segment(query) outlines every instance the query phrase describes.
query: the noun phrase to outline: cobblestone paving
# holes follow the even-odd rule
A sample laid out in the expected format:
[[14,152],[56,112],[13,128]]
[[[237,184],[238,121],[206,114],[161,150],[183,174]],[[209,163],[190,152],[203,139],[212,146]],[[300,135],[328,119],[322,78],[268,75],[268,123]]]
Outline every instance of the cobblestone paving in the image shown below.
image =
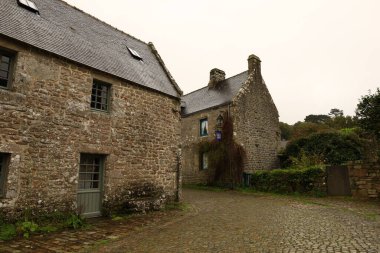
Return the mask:
[[353,202],[324,199],[295,199],[291,197],[280,197],[268,195],[255,195],[232,192],[220,192],[184,190],[184,200],[196,207],[196,213],[183,219],[178,223],[174,223],[161,227],[150,227],[138,234],[132,234],[123,240],[101,247],[98,252],[222,252],[351,252],[380,252],[380,221],[374,217],[379,215],[380,207],[371,205],[367,210],[364,203]]
[[146,215],[138,215],[122,221],[112,221],[108,219],[95,219],[90,221],[91,227],[85,230],[59,232],[54,234],[33,236],[30,240],[20,239],[7,242],[0,242],[0,253],[10,253],[97,252],[179,252],[328,252],[380,252],[380,204],[356,201],[350,201],[333,198],[308,199],[261,194],[246,194],[235,192],[216,192],[185,189],[184,194],[184,202],[191,204],[191,209],[183,212],[179,211],[153,212]]
[[67,230],[50,234],[34,235],[29,239],[18,239],[5,242],[0,240],[0,253],[55,253],[78,252],[92,252],[97,249],[99,245],[121,239],[127,237],[133,233],[138,233],[146,227],[167,224],[181,218],[189,213],[177,211],[167,211],[163,212],[153,212],[143,215],[134,215],[126,219],[115,221],[108,218],[103,218],[89,219],[88,223],[88,228],[76,230]]

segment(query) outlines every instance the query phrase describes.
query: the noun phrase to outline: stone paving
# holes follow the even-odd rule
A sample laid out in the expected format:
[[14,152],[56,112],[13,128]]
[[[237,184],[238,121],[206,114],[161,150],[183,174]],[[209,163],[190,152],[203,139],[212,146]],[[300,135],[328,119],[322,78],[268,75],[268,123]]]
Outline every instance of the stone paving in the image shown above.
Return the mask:
[[33,236],[30,241],[22,239],[0,243],[0,252],[42,252],[124,252],[262,252],[380,252],[380,210],[379,203],[373,203],[333,198],[301,198],[278,196],[267,194],[246,194],[230,191],[216,192],[184,189],[184,201],[192,205],[189,211],[178,211],[154,212],[146,215],[137,215],[126,220],[118,221],[111,221],[107,219],[96,219],[91,221],[91,227],[85,230],[75,231],[65,231],[48,235]]
[[296,199],[292,197],[281,197],[270,195],[255,195],[232,192],[220,192],[185,190],[184,195],[184,200],[191,204],[198,210],[195,215],[186,217],[178,224],[174,223],[164,227],[151,227],[138,234],[133,234],[121,241],[101,247],[98,252],[222,252],[376,252],[380,252],[380,221],[374,218],[380,214],[379,206],[356,202],[326,199]]

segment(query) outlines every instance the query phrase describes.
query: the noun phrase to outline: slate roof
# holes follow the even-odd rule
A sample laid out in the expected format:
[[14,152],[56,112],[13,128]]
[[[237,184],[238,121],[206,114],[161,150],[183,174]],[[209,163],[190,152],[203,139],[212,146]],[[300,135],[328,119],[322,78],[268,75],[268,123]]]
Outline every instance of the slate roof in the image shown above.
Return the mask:
[[[0,34],[28,44],[87,66],[163,93],[171,96],[180,97],[181,90],[170,79],[170,75],[154,53],[148,44],[129,35],[79,10],[60,0],[32,0],[39,8],[40,16],[19,6],[16,0],[0,0]],[[137,51],[144,61],[135,60],[128,50],[127,46]]]
[[186,116],[194,113],[200,111],[218,106],[230,103],[248,77],[248,70],[239,74],[226,79],[220,83],[218,83],[218,88],[209,89],[208,85],[205,87],[185,95],[182,97],[181,104],[184,107],[182,112],[183,116]]

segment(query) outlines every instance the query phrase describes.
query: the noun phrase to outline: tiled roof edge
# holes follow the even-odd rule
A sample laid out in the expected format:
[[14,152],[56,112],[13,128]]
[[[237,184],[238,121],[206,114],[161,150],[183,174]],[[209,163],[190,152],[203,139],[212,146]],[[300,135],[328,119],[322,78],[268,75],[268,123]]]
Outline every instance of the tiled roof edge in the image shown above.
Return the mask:
[[182,118],[183,116],[184,118],[200,112],[205,111],[212,109],[214,109],[220,107],[221,107],[232,104],[232,101],[230,100],[224,103],[213,106],[206,108],[196,111],[189,113],[181,114]]
[[163,69],[167,75],[169,79],[180,96],[184,95],[183,94],[183,92],[175,80],[166,66],[160,55],[156,49],[153,43],[151,42],[148,43],[148,44],[151,49],[152,53],[153,53]]
[[[205,87],[202,87],[198,89],[188,93],[182,96],[184,97],[191,94],[206,88],[208,88],[208,86],[203,86]],[[222,80],[225,81],[229,79],[233,78],[246,72],[248,72],[246,71],[248,70],[244,71],[240,73],[239,73],[227,78],[228,79]]]
[[132,38],[145,44],[149,44],[144,41],[133,36],[129,34],[124,31],[117,28],[109,24],[104,21],[103,21],[92,15],[68,3],[63,0],[59,0],[68,6],[90,17],[96,20],[105,25],[110,27],[115,30],[124,34]]

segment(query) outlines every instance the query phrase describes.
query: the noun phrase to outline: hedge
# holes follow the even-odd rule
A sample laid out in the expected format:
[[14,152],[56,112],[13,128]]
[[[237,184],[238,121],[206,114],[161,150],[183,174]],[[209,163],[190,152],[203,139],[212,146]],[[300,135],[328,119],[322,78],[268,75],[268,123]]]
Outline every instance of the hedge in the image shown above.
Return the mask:
[[325,169],[318,167],[308,167],[310,168],[298,169],[277,169],[269,171],[258,171],[254,172],[251,176],[251,183],[250,187],[255,190],[259,191],[279,193],[322,193],[322,194],[326,192],[325,184],[325,180],[326,174]]
[[322,132],[313,134],[307,137],[295,140],[289,143],[286,148],[283,155],[288,160],[282,165],[287,166],[292,166],[291,157],[299,158],[300,154],[304,153],[307,157],[314,156],[320,156],[325,164],[338,165],[348,161],[356,160],[360,160],[362,156],[362,144],[359,137],[353,132],[344,134],[337,132]]

